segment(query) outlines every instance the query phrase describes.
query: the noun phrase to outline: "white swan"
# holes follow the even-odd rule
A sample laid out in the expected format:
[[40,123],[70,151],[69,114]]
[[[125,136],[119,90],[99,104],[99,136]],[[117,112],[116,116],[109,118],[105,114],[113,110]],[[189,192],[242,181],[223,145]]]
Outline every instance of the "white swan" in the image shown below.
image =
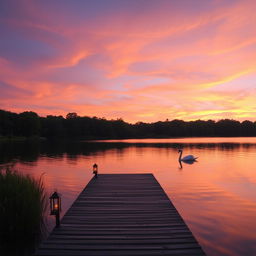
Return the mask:
[[180,148],[178,152],[180,153],[179,158],[180,163],[181,161],[186,162],[192,162],[197,161],[195,160],[199,157],[195,157],[192,155],[188,155],[182,158],[182,156],[183,150],[181,149]]

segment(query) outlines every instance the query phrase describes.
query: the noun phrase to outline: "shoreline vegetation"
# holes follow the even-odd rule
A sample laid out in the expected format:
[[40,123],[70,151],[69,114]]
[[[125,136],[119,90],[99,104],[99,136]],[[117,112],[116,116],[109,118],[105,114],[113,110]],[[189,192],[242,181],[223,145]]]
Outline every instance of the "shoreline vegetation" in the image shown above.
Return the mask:
[[31,255],[33,252],[37,244],[46,230],[45,219],[45,213],[47,206],[47,198],[42,178],[36,179],[29,175],[22,174],[10,167],[5,167],[0,169],[0,224],[1,228],[0,233],[0,251],[5,253],[5,255]]
[[0,110],[0,141],[17,141],[34,140],[57,139],[85,139],[89,140],[102,139],[120,139],[143,138],[167,138],[190,137],[256,137],[256,123],[248,120],[241,122],[230,119],[223,119],[218,121],[210,120],[205,121],[203,120],[190,121],[176,120],[167,120],[150,123],[138,122],[134,124],[127,123],[122,119],[108,120],[103,118],[83,116],[79,116],[75,113],[68,113],[66,117],[49,115],[45,117],[40,117],[37,113],[30,111],[23,112],[19,114],[4,110]]

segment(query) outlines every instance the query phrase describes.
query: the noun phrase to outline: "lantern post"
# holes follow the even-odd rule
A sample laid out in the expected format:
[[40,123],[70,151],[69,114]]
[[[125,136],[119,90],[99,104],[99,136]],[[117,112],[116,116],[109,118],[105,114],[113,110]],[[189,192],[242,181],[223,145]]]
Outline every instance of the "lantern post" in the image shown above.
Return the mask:
[[61,199],[59,194],[55,191],[51,196],[49,199],[50,199],[50,215],[55,215],[56,219],[56,227],[59,227],[60,225],[60,219],[61,203]]
[[98,174],[98,165],[95,163],[93,166],[93,173],[95,178],[97,178]]

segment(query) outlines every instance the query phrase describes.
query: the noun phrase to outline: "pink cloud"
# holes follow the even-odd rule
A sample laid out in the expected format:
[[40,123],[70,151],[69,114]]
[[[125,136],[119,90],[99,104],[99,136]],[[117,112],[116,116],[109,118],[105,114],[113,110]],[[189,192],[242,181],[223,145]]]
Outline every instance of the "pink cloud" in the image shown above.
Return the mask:
[[[184,7],[177,1],[150,2],[147,6],[129,4],[126,8],[119,6],[112,6],[104,11],[88,5],[95,13],[91,17],[89,12],[84,15],[71,3],[59,7],[59,12],[56,4],[38,3],[31,1],[19,1],[19,10],[14,8],[6,17],[0,17],[1,22],[6,26],[5,33],[6,47],[0,51],[0,68],[1,82],[6,85],[5,96],[1,101],[0,107],[15,111],[24,110],[34,110],[42,114],[65,114],[73,110],[81,115],[104,116],[108,118],[122,117],[128,121],[153,121],[177,118],[188,120],[200,118],[205,119],[227,117],[243,119],[254,118],[256,106],[253,97],[256,93],[248,88],[250,81],[245,79],[247,75],[254,75],[256,67],[256,34],[254,8],[256,4],[252,1],[217,1],[213,3],[204,2],[197,8],[192,6]],[[8,41],[13,38],[21,39],[13,49],[8,47]],[[245,85],[247,93],[237,97],[237,85],[240,89]],[[85,2],[80,8],[85,8]]]

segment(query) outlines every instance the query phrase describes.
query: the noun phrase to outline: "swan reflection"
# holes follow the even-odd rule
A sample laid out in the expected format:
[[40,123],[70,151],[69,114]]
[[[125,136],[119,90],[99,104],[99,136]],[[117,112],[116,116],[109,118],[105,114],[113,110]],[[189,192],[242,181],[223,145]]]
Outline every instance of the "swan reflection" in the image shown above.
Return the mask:
[[178,161],[179,159],[180,169],[182,169],[183,168],[182,163],[183,161],[183,163],[191,165],[192,164],[195,162],[197,162],[197,158],[199,158],[192,155],[188,155],[182,158],[182,155],[183,151],[184,150],[180,149],[177,151],[180,153],[179,157]]

